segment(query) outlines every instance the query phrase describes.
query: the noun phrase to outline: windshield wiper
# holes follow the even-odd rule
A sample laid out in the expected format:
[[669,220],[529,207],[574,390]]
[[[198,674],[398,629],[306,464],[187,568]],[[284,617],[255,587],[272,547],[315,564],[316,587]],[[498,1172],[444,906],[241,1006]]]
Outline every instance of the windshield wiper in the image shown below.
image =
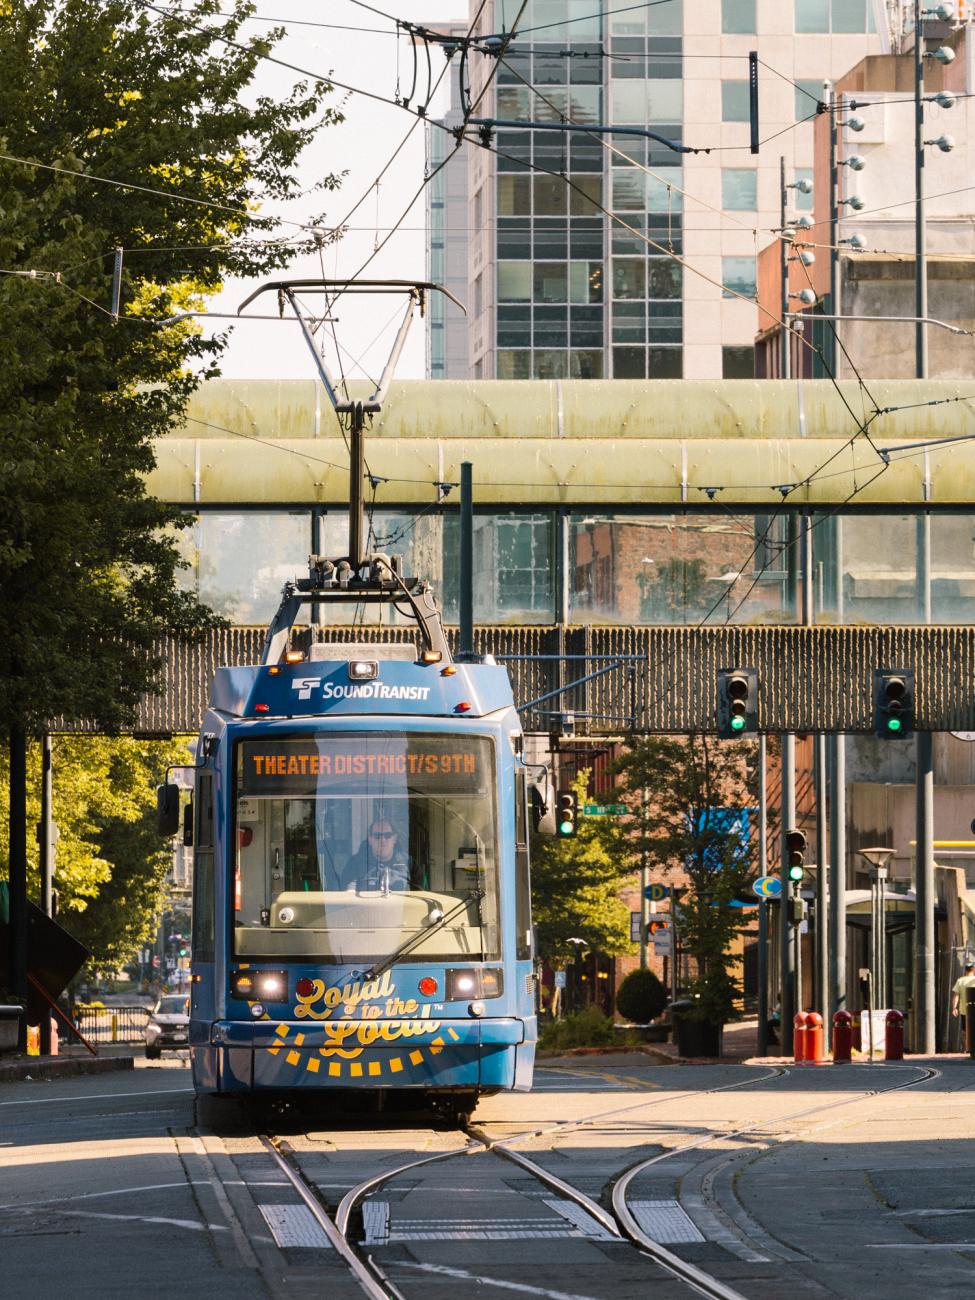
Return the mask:
[[440,930],[461,913],[465,911],[471,902],[476,902],[480,916],[480,904],[484,891],[478,886],[469,891],[457,904],[446,912],[441,914],[432,922],[422,930],[409,937],[381,962],[373,966],[363,974],[362,979],[367,980],[375,979],[395,964],[401,957],[406,955],[428,938]]

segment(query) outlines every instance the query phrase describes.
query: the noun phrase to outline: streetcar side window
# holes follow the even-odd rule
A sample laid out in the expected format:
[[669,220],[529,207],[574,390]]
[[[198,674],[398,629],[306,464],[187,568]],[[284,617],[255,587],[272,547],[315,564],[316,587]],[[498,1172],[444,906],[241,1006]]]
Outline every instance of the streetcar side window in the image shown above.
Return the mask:
[[527,783],[525,770],[515,770],[515,890],[516,936],[515,955],[517,960],[530,960],[532,956],[532,934],[530,880],[530,861],[527,828]]
[[195,824],[193,866],[193,935],[192,948],[194,961],[213,961],[215,948],[214,917],[214,841],[213,778],[211,773],[198,771],[195,804]]

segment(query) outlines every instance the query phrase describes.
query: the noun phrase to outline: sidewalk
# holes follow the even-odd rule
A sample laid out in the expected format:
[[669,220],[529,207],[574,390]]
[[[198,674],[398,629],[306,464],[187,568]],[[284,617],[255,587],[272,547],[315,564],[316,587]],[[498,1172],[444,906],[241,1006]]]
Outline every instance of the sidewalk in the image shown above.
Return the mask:
[[57,1056],[30,1056],[20,1053],[4,1053],[0,1058],[0,1083],[28,1080],[46,1080],[134,1069],[135,1048],[130,1045],[107,1045],[99,1047],[98,1056],[93,1056],[80,1044],[62,1046]]

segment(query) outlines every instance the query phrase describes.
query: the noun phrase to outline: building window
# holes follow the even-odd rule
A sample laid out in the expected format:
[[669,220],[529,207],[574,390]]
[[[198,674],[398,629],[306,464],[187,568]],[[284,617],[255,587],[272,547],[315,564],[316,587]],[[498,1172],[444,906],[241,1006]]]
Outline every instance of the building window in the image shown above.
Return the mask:
[[513,175],[499,175],[497,180],[498,190],[498,213],[503,216],[518,215],[529,215],[531,211],[531,188],[532,182],[530,177]]
[[723,80],[721,84],[722,110],[722,120],[726,122],[746,122],[750,120],[749,88],[748,80]]
[[562,350],[540,350],[536,349],[533,354],[532,369],[534,379],[562,379],[568,377],[568,357],[566,352]]
[[682,366],[682,349],[678,347],[649,347],[649,378],[659,379],[670,378],[678,379],[683,377]]
[[524,350],[498,350],[497,355],[497,379],[530,379],[531,355],[529,350]]
[[603,296],[602,289],[603,265],[599,262],[571,262],[569,266],[570,301],[574,303],[601,303]]
[[867,0],[795,0],[795,33],[865,33],[874,31],[872,7]]
[[533,301],[544,303],[565,303],[568,299],[568,269],[566,264],[561,262],[534,262],[533,267]]
[[795,100],[794,107],[795,117],[798,122],[816,114],[818,102],[822,99],[823,91],[823,80],[805,79],[799,79],[795,84]]
[[750,346],[724,346],[722,350],[722,377],[728,379],[750,379],[754,377],[754,349]]
[[563,177],[554,177],[542,174],[534,176],[534,212],[536,216],[559,216],[566,214],[568,189]]
[[752,256],[724,256],[722,260],[722,270],[723,298],[732,298],[739,295],[754,297],[756,292],[756,259]]
[[613,299],[643,299],[646,295],[646,259],[636,258],[613,258]]
[[646,176],[646,199],[648,211],[676,214],[683,213],[683,195],[679,190],[682,179],[682,172],[680,167],[655,167],[653,175]]
[[647,296],[651,299],[679,299],[682,291],[682,269],[679,263],[670,258],[648,258],[647,263],[647,275],[648,281]]
[[498,283],[498,302],[527,302],[531,301],[532,283],[532,265],[528,262],[499,261],[497,265]]
[[756,32],[756,10],[755,0],[722,0],[722,33],[727,34],[745,33],[751,34]]
[[723,168],[722,173],[722,205],[725,210],[752,211],[757,209],[757,172],[753,169]]
[[613,377],[618,379],[623,378],[646,378],[646,348],[642,347],[613,347]]

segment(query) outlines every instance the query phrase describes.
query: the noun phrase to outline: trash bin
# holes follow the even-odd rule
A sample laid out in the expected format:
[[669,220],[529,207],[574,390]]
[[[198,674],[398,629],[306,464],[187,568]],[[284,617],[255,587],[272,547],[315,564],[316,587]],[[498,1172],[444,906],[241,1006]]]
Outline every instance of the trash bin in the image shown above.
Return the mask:
[[694,1007],[693,999],[680,999],[670,1004],[669,1008],[674,1027],[674,1037],[680,1057],[716,1057],[721,1055],[722,1037],[722,1026],[711,1022],[689,1018],[688,1014]]

